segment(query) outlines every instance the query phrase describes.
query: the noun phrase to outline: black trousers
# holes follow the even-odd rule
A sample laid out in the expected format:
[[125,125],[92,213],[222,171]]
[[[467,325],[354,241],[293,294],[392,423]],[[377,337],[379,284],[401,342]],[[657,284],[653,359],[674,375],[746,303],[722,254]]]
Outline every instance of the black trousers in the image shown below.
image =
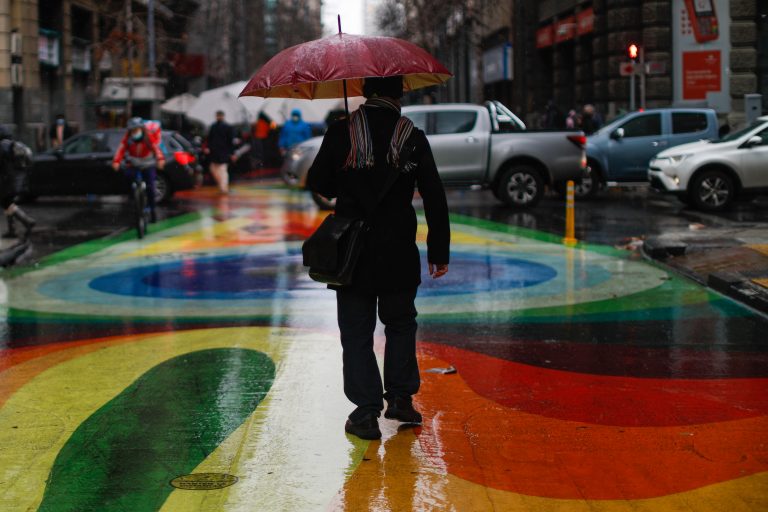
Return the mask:
[[[352,421],[356,421],[371,413],[379,415],[383,407],[383,398],[390,399],[399,396],[409,397],[418,391],[420,383],[415,347],[417,326],[416,319],[417,314],[414,303],[416,288],[408,291],[376,294],[347,289],[337,290],[337,311],[343,351],[343,371],[345,396],[358,407],[349,416]],[[373,348],[373,335],[376,325],[377,305],[379,318],[384,325],[386,340],[384,362],[384,380],[383,385]]]

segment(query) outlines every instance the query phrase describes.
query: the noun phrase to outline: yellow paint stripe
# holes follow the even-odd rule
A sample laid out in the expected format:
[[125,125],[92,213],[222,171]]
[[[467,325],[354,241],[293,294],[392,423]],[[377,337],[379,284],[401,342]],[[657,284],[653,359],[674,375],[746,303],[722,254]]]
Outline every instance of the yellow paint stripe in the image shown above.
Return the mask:
[[748,247],[765,255],[768,256],[768,244],[757,244],[753,245],[748,245]]
[[210,221],[196,231],[188,232],[161,240],[142,247],[134,251],[121,255],[123,259],[146,256],[150,256],[166,254],[170,252],[180,252],[185,250],[191,246],[196,246],[203,242],[216,242],[224,238],[230,237],[237,233],[239,229],[253,224],[255,220],[246,218],[239,217],[220,222]]

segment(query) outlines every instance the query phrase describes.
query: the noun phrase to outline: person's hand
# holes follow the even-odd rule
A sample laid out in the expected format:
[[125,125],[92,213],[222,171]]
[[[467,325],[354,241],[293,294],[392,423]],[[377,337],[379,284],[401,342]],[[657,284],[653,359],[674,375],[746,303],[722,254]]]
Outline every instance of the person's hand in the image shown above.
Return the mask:
[[430,262],[428,265],[429,274],[433,279],[437,279],[445,275],[448,271],[448,264],[434,264]]
[[114,171],[118,171],[120,167],[120,164],[116,162],[113,162],[112,165],[112,167]]
[[163,161],[159,161],[157,164],[158,171],[159,170],[163,170],[165,166],[165,162]]

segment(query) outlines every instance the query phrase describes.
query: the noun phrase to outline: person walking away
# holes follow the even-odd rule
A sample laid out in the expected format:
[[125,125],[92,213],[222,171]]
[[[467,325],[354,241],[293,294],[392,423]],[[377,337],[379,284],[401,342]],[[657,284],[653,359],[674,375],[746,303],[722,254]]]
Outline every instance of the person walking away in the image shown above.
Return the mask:
[[51,125],[49,129],[49,135],[51,146],[54,149],[62,146],[65,140],[72,136],[72,129],[68,124],[63,114],[58,114],[55,120]]
[[252,153],[254,160],[258,165],[258,167],[262,167],[266,161],[265,154],[267,139],[269,137],[270,129],[270,120],[268,116],[262,112],[260,112],[256,121],[252,126]]
[[[378,421],[385,398],[388,405],[384,417],[412,424],[421,424],[422,416],[413,406],[412,397],[419,389],[420,381],[415,349],[417,312],[414,303],[421,277],[421,262],[416,240],[417,220],[412,201],[416,186],[422,198],[428,227],[427,246],[428,273],[433,279],[447,274],[449,261],[450,228],[445,194],[426,135],[400,114],[400,99],[403,94],[403,77],[365,78],[363,93],[368,101],[349,117],[330,125],[307,177],[307,189],[329,198],[337,198],[336,211],[339,216],[351,218],[370,218],[370,228],[350,285],[336,288],[338,322],[343,353],[343,378],[345,395],[356,407],[346,420],[345,431],[364,439],[377,439],[381,437]],[[373,338],[377,313],[385,328],[386,339],[383,386],[373,347]],[[396,179],[377,205],[377,198],[390,173],[395,173]]]
[[597,120],[594,106],[590,104],[586,104],[583,108],[581,128],[587,136],[592,134],[599,129],[598,121]]
[[572,109],[568,113],[566,120],[566,129],[571,129],[571,130],[575,129],[579,124],[579,120],[576,111]]
[[289,148],[310,138],[312,135],[310,126],[302,118],[301,112],[298,108],[291,111],[291,117],[284,125],[280,133],[279,143],[280,151],[284,155]]
[[19,141],[14,140],[9,130],[5,126],[0,126],[0,202],[4,211],[8,227],[8,231],[2,237],[7,238],[17,238],[14,221],[17,220],[23,225],[25,230],[22,239],[27,239],[36,223],[34,219],[24,212],[16,203],[17,195],[20,191],[20,181],[32,164],[32,152],[29,147]]
[[236,143],[236,134],[234,129],[225,120],[225,115],[223,111],[216,111],[216,121],[209,130],[207,146],[205,152],[209,157],[210,172],[214,178],[221,193],[224,194],[229,194],[229,183],[228,164],[234,159],[233,155]]
[[135,179],[138,172],[142,172],[142,180],[146,183],[147,189],[148,202],[150,209],[150,219],[152,223],[156,222],[155,180],[157,170],[163,170],[165,163],[165,158],[158,142],[162,137],[157,134],[150,134],[144,124],[143,120],[137,116],[129,120],[127,128],[113,159],[112,166],[115,171],[120,170],[120,165],[127,157],[127,167],[125,171],[126,176],[131,182]]

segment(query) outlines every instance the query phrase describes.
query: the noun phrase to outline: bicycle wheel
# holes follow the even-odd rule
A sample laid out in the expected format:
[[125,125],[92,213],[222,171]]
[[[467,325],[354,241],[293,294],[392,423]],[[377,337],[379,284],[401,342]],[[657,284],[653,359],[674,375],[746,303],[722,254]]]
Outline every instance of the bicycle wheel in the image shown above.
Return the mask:
[[137,231],[137,235],[139,239],[143,238],[146,232],[146,219],[144,211],[146,202],[146,187],[143,182],[139,184],[135,183],[133,187],[135,212],[135,226]]

